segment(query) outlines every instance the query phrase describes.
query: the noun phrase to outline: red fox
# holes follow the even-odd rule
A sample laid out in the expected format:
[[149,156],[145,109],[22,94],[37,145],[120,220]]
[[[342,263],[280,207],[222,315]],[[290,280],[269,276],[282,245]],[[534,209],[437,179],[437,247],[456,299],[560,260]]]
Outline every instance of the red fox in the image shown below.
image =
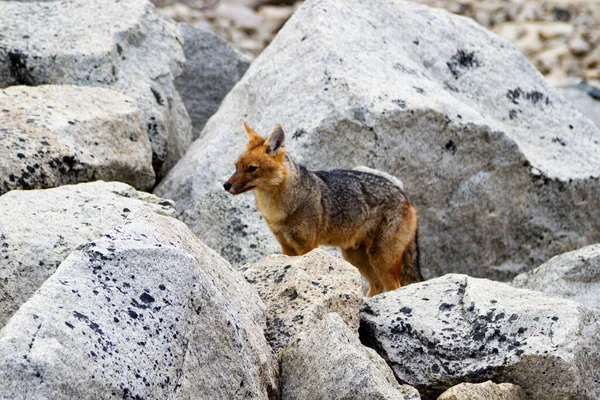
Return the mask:
[[407,198],[398,180],[372,169],[348,170],[311,171],[295,164],[287,153],[284,144],[285,135],[281,125],[277,125],[267,139],[263,138],[244,122],[244,127],[249,138],[246,150],[235,163],[236,171],[223,186],[225,190],[235,195],[253,190],[255,195],[258,208],[281,246],[283,254],[292,256],[305,254],[321,244],[340,247],[345,260],[356,266],[369,283],[368,297],[421,280],[417,234],[418,228],[417,209]]

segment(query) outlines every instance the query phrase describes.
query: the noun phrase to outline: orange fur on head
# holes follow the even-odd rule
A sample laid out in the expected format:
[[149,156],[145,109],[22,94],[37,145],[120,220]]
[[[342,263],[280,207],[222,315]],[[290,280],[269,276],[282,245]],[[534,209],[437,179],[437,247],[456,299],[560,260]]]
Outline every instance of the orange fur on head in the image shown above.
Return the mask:
[[249,140],[246,150],[236,161],[236,171],[225,184],[230,185],[228,191],[233,194],[239,194],[253,189],[266,190],[271,190],[277,187],[284,182],[287,176],[287,169],[285,165],[286,156],[283,141],[283,131],[280,125],[276,126],[267,139],[263,138],[254,130],[244,122],[243,124]]

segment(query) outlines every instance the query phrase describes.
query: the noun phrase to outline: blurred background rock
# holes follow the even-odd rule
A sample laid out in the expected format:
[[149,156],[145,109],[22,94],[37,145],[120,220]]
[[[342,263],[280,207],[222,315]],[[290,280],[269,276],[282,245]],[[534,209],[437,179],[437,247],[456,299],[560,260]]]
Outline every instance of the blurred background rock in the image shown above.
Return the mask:
[[[513,43],[552,84],[558,87],[572,86],[584,79],[596,86],[600,86],[600,0],[483,0],[416,0],[426,5],[443,8],[451,12],[469,17]],[[176,20],[209,30],[228,41],[251,57],[255,57],[265,48],[302,1],[290,0],[152,0],[163,12]]]

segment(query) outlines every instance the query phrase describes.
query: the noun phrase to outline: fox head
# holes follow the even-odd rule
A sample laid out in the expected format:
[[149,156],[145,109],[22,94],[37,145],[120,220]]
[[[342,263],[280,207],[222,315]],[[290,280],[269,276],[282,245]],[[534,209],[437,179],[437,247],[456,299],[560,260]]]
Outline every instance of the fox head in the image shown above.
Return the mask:
[[259,189],[268,190],[277,187],[286,179],[287,171],[285,164],[284,132],[281,125],[277,125],[266,139],[262,137],[244,122],[243,124],[246,132],[249,138],[249,142],[245,151],[238,159],[235,163],[236,171],[227,181],[223,186],[225,190],[235,195],[254,189]]

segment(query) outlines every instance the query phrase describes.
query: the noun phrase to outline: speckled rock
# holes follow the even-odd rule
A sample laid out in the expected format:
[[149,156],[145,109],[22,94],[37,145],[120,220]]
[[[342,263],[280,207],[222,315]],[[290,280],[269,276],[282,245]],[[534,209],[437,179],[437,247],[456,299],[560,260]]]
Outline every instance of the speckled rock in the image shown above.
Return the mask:
[[63,1],[28,2],[12,1],[0,2],[0,24],[2,31],[0,38],[0,88],[15,85],[72,84],[83,86],[105,86],[134,98],[143,113],[145,129],[152,145],[153,155],[153,165],[158,177],[162,177],[184,153],[191,142],[192,136],[190,118],[174,84],[174,78],[182,72],[185,58],[177,26],[156,12],[153,5],[145,0],[67,0]]
[[130,184],[138,189],[150,189],[155,182],[152,164],[152,152],[141,113],[132,98],[107,89],[64,85],[44,85],[35,87],[15,86],[0,90],[0,169],[0,195],[12,189],[33,189],[53,187],[66,184],[99,180],[117,180]]
[[399,382],[409,384],[417,388],[424,399],[434,399],[448,388],[463,382],[481,382],[487,380],[511,383],[521,386],[529,399],[597,399],[600,395],[600,328],[597,313],[573,301],[551,297],[541,293],[512,287],[507,284],[455,274],[451,274],[422,283],[415,284],[366,300],[361,307],[359,332],[362,343],[376,350],[391,366]]
[[174,203],[147,193],[137,191],[124,183],[112,182],[93,182],[44,190],[12,191],[0,197],[0,329],[10,317],[40,286],[49,277],[53,274],[60,263],[74,250],[99,236],[117,225],[132,212],[140,208],[150,209],[158,213],[173,216],[176,212]]
[[193,128],[193,139],[198,138],[207,120],[217,109],[225,96],[243,75],[250,65],[250,59],[236,50],[229,44],[211,33],[185,24],[179,24],[179,28],[184,39],[184,50],[186,61],[184,72],[175,80],[175,84],[183,100],[192,120]]
[[281,361],[281,379],[280,384],[281,398],[288,400],[334,399],[373,400],[417,400],[421,397],[416,389],[407,385],[399,385],[390,369],[382,358],[374,351],[362,345],[357,337],[338,314],[331,313],[324,316],[322,320],[311,325],[304,326],[298,334],[280,355]]
[[506,280],[537,265],[554,255],[600,241],[600,131],[569,104],[512,45],[466,18],[410,2],[378,0],[311,0],[304,2],[271,43],[252,65],[206,124],[203,133],[154,193],[174,199],[182,211],[182,219],[208,244],[236,265],[251,262],[278,250],[278,244],[257,211],[252,193],[233,197],[223,191],[222,184],[234,170],[234,162],[248,142],[241,124],[243,120],[265,135],[279,122],[287,133],[286,146],[293,159],[311,169],[348,168],[363,164],[392,174],[404,182],[408,196],[419,210],[423,273],[426,278],[453,271]]
[[587,306],[600,308],[600,244],[596,244],[574,251],[562,254],[551,259],[534,270],[518,275],[512,282],[513,286],[543,292],[547,294],[576,301]]
[[0,332],[0,380],[3,384],[2,396],[12,399],[86,399],[91,398],[166,399],[223,399],[274,398],[276,391],[276,362],[264,337],[264,310],[257,294],[229,264],[195,237],[182,222],[147,211],[140,211],[113,230],[71,254],[57,270],[17,312]]
[[282,255],[272,255],[256,263],[242,267],[246,280],[254,286],[267,307],[267,326],[266,337],[275,352],[279,352],[304,325],[321,318],[326,314],[332,312],[338,313],[354,333],[358,328],[358,309],[363,299],[361,276],[355,267],[343,260],[327,254],[324,250],[316,249],[303,256],[293,257]]
[[490,381],[486,381],[486,382],[474,384],[468,383],[463,383],[449,389],[439,396],[437,400],[528,400],[528,399],[522,389],[517,385],[506,383],[496,384]]

